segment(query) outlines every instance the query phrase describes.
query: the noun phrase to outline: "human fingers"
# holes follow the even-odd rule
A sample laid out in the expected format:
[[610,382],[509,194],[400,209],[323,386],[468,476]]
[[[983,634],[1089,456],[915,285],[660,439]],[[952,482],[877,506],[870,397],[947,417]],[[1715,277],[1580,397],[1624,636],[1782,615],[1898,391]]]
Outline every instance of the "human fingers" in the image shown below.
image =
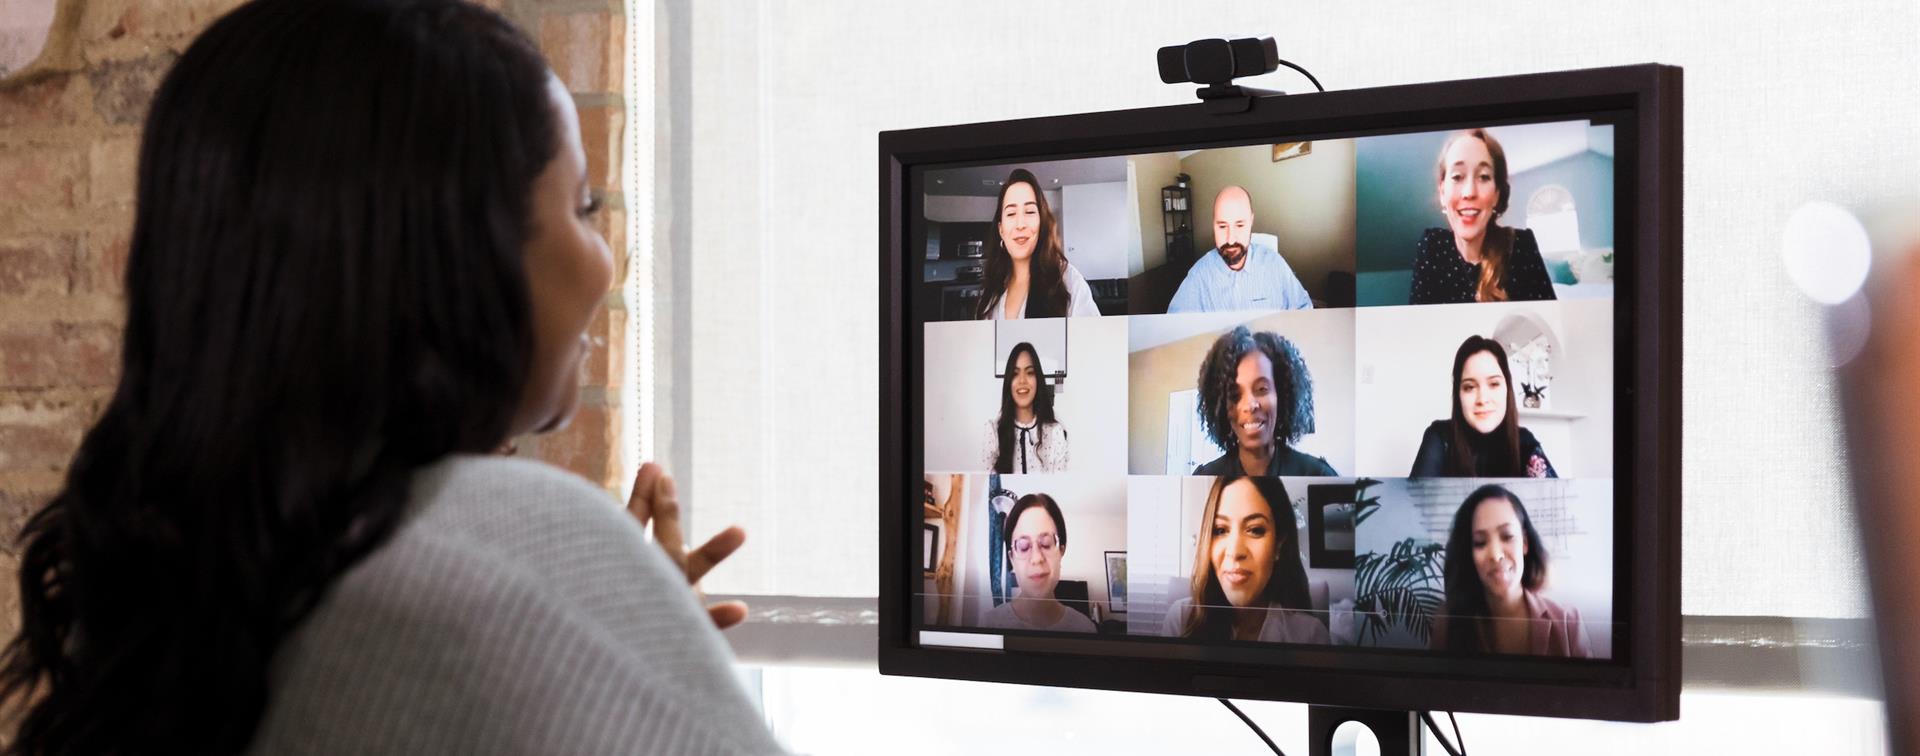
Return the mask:
[[707,606],[707,611],[716,628],[723,630],[739,624],[747,618],[748,606],[742,601],[722,601]]
[[653,499],[658,479],[665,476],[664,469],[651,461],[642,465],[636,473],[627,508],[643,528],[647,527],[653,518]]
[[671,478],[663,473],[653,479],[654,486],[651,499],[653,536],[655,541],[684,573],[687,566],[687,557],[681,523],[681,510],[677,499],[676,488]]
[[698,582],[715,566],[740,548],[746,538],[744,530],[738,526],[730,526],[688,554],[686,571],[690,582]]

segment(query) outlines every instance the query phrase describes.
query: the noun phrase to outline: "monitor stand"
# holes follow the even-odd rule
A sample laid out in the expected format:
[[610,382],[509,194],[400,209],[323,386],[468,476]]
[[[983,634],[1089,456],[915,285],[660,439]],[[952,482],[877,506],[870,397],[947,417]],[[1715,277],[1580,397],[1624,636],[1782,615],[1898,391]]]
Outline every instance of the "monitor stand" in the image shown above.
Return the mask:
[[1336,750],[1336,731],[1345,723],[1354,722],[1370,730],[1378,741],[1380,756],[1424,756],[1424,742],[1417,712],[1364,709],[1314,705],[1309,707],[1308,733],[1310,756],[1338,756],[1355,753],[1351,749],[1351,741],[1344,738],[1346,750]]

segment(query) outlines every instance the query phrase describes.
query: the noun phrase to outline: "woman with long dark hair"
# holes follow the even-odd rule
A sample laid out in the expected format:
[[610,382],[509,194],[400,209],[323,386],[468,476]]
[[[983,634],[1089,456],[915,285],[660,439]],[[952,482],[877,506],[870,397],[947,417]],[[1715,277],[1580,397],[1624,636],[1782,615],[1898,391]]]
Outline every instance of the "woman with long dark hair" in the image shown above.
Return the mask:
[[978,319],[1004,320],[1030,318],[1101,315],[1088,282],[1067,259],[1058,220],[1041,189],[1038,179],[1027,169],[1014,169],[999,191],[993,219],[998,239],[986,253]]
[[1447,139],[1436,162],[1436,194],[1448,227],[1427,229],[1420,238],[1414,262],[1409,302],[1413,304],[1459,303],[1556,299],[1534,232],[1501,225],[1496,221],[1508,210],[1511,192],[1506,156],[1500,143],[1483,128],[1454,133]]
[[1416,477],[1553,478],[1558,476],[1539,441],[1519,423],[1506,350],[1496,341],[1476,335],[1463,341],[1454,358],[1450,391],[1451,419],[1434,421],[1425,431],[1409,476]]
[[1458,653],[1504,653],[1586,658],[1591,656],[1590,643],[1577,610],[1538,595],[1547,578],[1548,553],[1523,504],[1513,492],[1499,485],[1484,485],[1470,494],[1455,514],[1446,548],[1444,562],[1445,615],[1434,620],[1431,647]]
[[1193,475],[1337,476],[1336,472],[1324,458],[1304,453],[1291,446],[1314,427],[1313,379],[1296,346],[1279,334],[1239,326],[1217,339],[1202,362],[1197,380],[1199,413],[1203,429],[1224,454],[1195,468]]
[[1021,342],[1012,348],[1005,364],[999,412],[988,424],[983,457],[989,469],[1001,473],[1048,473],[1065,471],[1069,462],[1068,433],[1054,414],[1052,388],[1043,372],[1038,352],[1031,343]]
[[740,620],[738,605],[704,612],[686,585],[740,543],[735,529],[689,554],[681,549],[672,484],[651,464],[641,470],[627,516],[594,484],[542,463],[487,456],[516,435],[562,427],[574,412],[586,330],[613,277],[613,258],[596,231],[574,104],[529,39],[493,11],[462,0],[256,0],[215,21],[179,58],[154,94],[140,152],[135,220],[126,272],[127,309],[119,385],[74,457],[64,487],[27,522],[18,574],[22,624],[0,663],[0,692],[23,711],[12,752],[461,752],[760,751],[779,750],[736,681],[716,624]]
[[1170,604],[1163,632],[1170,636],[1220,641],[1229,640],[1321,644],[1330,643],[1329,627],[1315,618],[1290,498],[1278,477],[1216,477],[1204,510],[1192,569],[1191,594]]

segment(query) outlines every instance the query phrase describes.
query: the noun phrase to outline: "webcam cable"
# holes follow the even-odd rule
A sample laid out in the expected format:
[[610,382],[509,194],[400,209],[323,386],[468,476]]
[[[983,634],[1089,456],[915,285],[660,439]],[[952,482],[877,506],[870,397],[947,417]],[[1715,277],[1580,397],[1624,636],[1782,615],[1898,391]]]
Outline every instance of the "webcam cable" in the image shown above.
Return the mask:
[[[1452,712],[1447,712],[1454,729],[1454,740],[1450,741],[1437,725],[1430,711],[1421,711],[1419,715],[1426,727],[1431,731],[1442,747],[1451,756],[1465,756],[1464,740],[1459,731],[1457,721],[1454,717]],[[1458,748],[1455,747],[1455,741],[1459,744]]]
[[1225,698],[1216,699],[1241,719],[1274,753],[1280,756],[1285,756],[1284,752],[1278,746],[1260,727],[1229,700]]
[[1282,59],[1277,62],[1302,74],[1315,86],[1317,90],[1323,93],[1326,91],[1316,77],[1304,68],[1289,61]]

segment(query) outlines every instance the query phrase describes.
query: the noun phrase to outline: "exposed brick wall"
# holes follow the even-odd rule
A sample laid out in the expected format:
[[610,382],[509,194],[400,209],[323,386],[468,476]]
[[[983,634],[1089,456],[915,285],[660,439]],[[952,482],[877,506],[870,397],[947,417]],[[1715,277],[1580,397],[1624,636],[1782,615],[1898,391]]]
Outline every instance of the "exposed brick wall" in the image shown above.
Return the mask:
[[[574,95],[586,154],[588,183],[605,208],[599,216],[600,230],[618,260],[624,260],[626,245],[625,201],[621,189],[625,105],[623,96],[626,68],[624,3],[620,0],[504,0],[490,4],[501,8],[535,38],[553,69]],[[615,491],[621,487],[619,403],[625,368],[626,312],[618,291],[625,277],[625,264],[620,265],[606,305],[589,329],[597,347],[583,367],[581,409],[567,428],[547,435],[519,440],[520,454],[539,458],[577,472]]]
[[[61,0],[52,33],[35,63],[0,82],[0,637],[11,637],[18,620],[13,536],[24,519],[58,488],[79,438],[97,416],[115,383],[124,303],[122,285],[131,221],[138,140],[147,104],[162,74],[201,28],[238,3],[234,0]],[[475,0],[506,13],[534,36],[577,98],[594,189],[607,207],[603,230],[619,257],[625,246],[619,163],[623,132],[624,24],[620,1]],[[569,428],[550,436],[520,440],[521,453],[555,462],[614,489],[619,485],[617,401],[626,315],[611,295],[591,334],[600,344],[583,373],[582,410]]]

